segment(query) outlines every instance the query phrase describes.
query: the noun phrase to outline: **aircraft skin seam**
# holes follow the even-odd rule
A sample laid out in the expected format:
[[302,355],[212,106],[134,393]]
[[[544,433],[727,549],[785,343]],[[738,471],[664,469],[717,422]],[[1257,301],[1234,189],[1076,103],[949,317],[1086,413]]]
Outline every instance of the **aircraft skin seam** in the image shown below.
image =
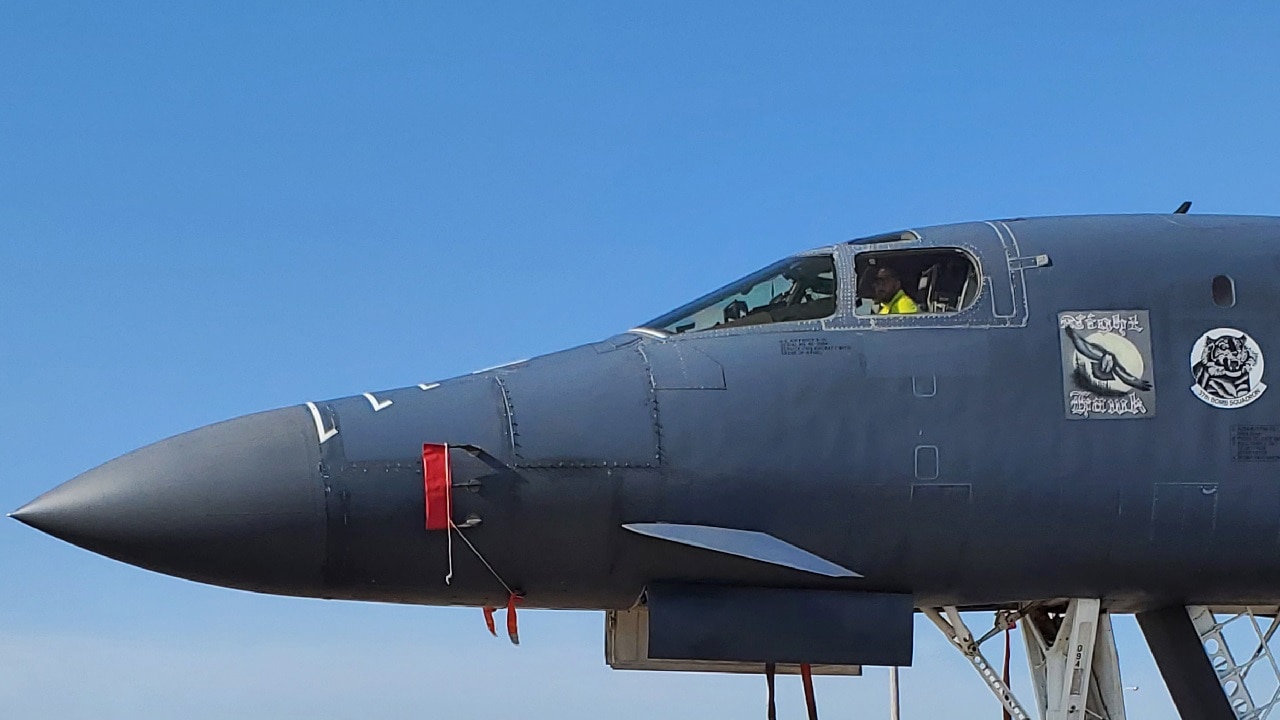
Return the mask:
[[[655,463],[660,467],[663,463],[663,435],[660,417],[660,407],[655,379],[650,360],[644,348],[644,341],[640,341],[635,347],[643,362],[645,372],[649,382],[649,394],[652,405],[651,415],[655,437]],[[680,348],[675,348],[678,354]],[[645,467],[650,467],[646,462]]]
[[617,462],[607,461],[557,461],[544,463],[530,462],[515,462],[510,464],[512,468],[536,470],[549,469],[610,469],[614,468],[625,469],[654,469],[658,467],[655,463]]
[[501,377],[495,374],[494,380],[499,389],[503,405],[511,451],[513,460],[521,457],[518,433],[518,423],[515,418],[509,392]]

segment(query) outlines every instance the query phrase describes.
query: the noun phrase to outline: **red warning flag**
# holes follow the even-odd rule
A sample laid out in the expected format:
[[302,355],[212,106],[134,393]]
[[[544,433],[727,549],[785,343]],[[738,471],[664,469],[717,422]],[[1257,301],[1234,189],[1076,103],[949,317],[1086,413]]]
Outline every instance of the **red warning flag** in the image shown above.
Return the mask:
[[516,610],[516,605],[520,602],[521,598],[513,593],[509,596],[506,611],[506,623],[509,638],[512,644],[519,645],[518,621]]
[[439,444],[424,444],[422,453],[425,503],[425,526],[427,530],[448,530],[451,515],[451,472],[447,445]]

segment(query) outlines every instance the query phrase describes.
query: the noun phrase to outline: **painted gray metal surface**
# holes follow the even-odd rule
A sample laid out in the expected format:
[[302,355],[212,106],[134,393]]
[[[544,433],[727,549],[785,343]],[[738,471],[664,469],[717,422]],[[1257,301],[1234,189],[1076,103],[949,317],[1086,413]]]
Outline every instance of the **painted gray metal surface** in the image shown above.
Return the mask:
[[638,534],[701,549],[727,554],[829,577],[858,577],[858,574],[786,542],[764,533],[738,529],[666,523],[632,523],[623,525],[624,528]]
[[[1043,598],[1100,597],[1113,612],[1186,605],[1273,603],[1280,597],[1280,459],[1266,439],[1280,431],[1280,394],[1275,389],[1236,409],[1214,407],[1195,396],[1190,352],[1207,330],[1226,327],[1246,331],[1264,354],[1280,351],[1280,293],[1273,277],[1280,258],[1280,218],[1149,215],[1011,220],[916,229],[907,241],[833,245],[840,277],[838,313],[825,320],[726,328],[665,338],[640,332],[440,383],[363,394],[241,418],[166,440],[81,475],[17,511],[18,519],[78,545],[148,568],[205,582],[284,594],[430,604],[502,604],[510,586],[532,607],[626,608],[654,581],[909,593],[918,605],[990,606]],[[1060,312],[1145,311],[1156,413],[1131,419],[1068,419]],[[937,246],[965,248],[980,263],[985,286],[973,307],[950,316],[855,316],[851,278],[857,252]],[[831,578],[626,532],[627,523],[673,523],[759,531],[862,574],[857,578]],[[456,541],[450,585],[445,533],[423,530],[422,443],[478,446],[480,457],[455,451],[453,519],[479,518],[480,525],[462,530],[499,577]],[[1216,274],[1235,280],[1235,306],[1216,306],[1210,288]]]

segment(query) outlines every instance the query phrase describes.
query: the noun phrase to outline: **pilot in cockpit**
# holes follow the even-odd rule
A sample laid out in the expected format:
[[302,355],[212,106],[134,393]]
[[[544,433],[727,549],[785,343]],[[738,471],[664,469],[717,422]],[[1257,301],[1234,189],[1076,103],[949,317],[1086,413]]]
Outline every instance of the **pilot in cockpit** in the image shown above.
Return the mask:
[[903,289],[900,276],[894,268],[887,266],[881,266],[876,269],[871,282],[871,298],[877,305],[876,313],[881,315],[890,314],[914,314],[920,312],[917,304]]

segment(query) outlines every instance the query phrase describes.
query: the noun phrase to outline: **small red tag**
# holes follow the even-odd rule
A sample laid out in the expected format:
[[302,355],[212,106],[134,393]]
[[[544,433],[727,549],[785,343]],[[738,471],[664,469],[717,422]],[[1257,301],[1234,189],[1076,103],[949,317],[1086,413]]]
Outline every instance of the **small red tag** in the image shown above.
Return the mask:
[[451,514],[451,472],[447,445],[437,444],[424,444],[422,457],[423,461],[425,512],[425,526],[427,530],[448,530]]
[[506,611],[506,623],[509,638],[512,644],[519,645],[518,621],[517,619],[516,606],[520,601],[521,598],[513,593],[509,596]]

